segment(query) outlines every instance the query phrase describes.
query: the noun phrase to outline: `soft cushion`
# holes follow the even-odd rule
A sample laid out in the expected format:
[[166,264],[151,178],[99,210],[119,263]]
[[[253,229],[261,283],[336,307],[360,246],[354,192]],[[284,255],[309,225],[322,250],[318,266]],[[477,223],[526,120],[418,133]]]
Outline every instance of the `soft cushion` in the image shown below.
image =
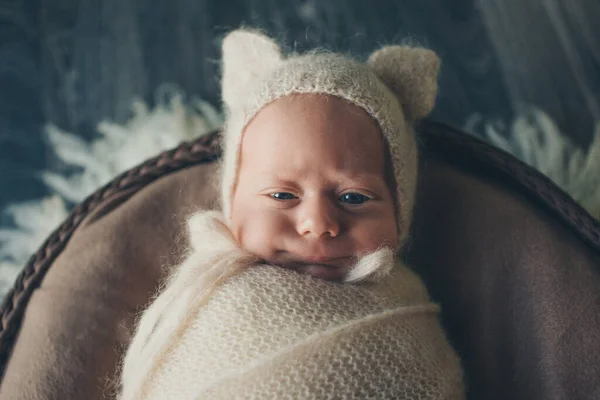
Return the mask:
[[[463,359],[470,399],[584,399],[600,397],[600,225],[547,179],[511,157],[467,135],[440,124],[424,123],[420,128],[423,149],[413,238],[407,249],[407,260],[423,277],[434,299],[441,303],[443,320],[451,341]],[[179,251],[186,245],[183,221],[194,209],[213,207],[216,196],[214,184],[216,147],[214,135],[165,154],[120,177],[85,201],[29,262],[2,307],[2,324],[0,334],[1,399],[110,399],[117,363],[128,341],[136,312],[148,302],[168,267],[177,263]]]

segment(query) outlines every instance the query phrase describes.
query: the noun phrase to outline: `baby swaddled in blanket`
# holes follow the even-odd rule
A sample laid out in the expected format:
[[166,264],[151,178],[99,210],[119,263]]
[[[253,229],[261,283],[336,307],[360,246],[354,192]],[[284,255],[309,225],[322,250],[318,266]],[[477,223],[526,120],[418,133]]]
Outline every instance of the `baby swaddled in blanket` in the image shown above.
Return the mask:
[[172,270],[170,277],[142,315],[122,366],[120,399],[463,399],[464,391],[460,361],[447,340],[439,321],[439,307],[431,302],[421,279],[402,263],[400,253],[409,233],[417,178],[417,148],[412,123],[432,111],[437,91],[438,57],[427,49],[402,46],[382,47],[365,64],[338,54],[315,52],[284,57],[278,45],[258,32],[240,30],[230,33],[223,42],[223,98],[228,114],[223,136],[224,153],[220,178],[222,210],[198,212],[188,219],[190,249],[183,263]]

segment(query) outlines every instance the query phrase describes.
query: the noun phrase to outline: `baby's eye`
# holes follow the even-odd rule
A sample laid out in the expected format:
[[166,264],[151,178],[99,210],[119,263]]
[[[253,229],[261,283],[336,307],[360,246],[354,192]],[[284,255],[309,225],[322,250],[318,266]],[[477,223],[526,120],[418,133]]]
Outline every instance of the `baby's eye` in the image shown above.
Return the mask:
[[270,194],[271,197],[277,200],[292,200],[297,198],[296,196],[290,193],[286,192],[278,192]]
[[371,200],[368,196],[358,193],[345,193],[347,194],[343,194],[340,198],[340,201],[352,205],[359,205]]

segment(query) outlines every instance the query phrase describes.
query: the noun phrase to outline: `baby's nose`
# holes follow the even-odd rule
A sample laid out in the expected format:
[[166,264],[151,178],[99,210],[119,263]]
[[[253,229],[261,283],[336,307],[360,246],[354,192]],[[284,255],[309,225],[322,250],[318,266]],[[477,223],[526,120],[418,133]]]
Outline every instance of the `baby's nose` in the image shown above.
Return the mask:
[[305,204],[302,204],[298,223],[298,233],[305,237],[316,238],[320,238],[324,236],[334,237],[338,236],[340,229],[340,223],[339,223],[335,206],[331,204],[329,200],[320,198],[305,200]]

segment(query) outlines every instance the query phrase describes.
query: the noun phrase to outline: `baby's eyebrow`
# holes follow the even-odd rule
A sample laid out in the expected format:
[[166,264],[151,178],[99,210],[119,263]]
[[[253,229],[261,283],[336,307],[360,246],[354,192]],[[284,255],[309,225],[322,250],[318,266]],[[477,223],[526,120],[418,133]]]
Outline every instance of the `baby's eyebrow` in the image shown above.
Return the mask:
[[370,185],[374,183],[385,184],[385,178],[379,174],[371,173],[365,173],[361,174],[352,175],[344,177],[339,180],[340,183],[351,184],[361,184]]
[[298,185],[298,181],[296,180],[281,176],[276,174],[270,173],[260,173],[261,181],[261,185],[278,186],[289,186],[293,187]]
[[[363,186],[369,188],[378,188],[382,189],[388,186],[387,185],[385,178],[379,174],[373,173],[359,173],[357,174],[341,174],[340,176],[333,178],[333,176],[331,181],[341,186]],[[266,171],[261,171],[258,175],[261,179],[261,185],[267,185],[293,187],[300,185],[305,177],[303,176],[294,176],[284,175],[280,172]]]

